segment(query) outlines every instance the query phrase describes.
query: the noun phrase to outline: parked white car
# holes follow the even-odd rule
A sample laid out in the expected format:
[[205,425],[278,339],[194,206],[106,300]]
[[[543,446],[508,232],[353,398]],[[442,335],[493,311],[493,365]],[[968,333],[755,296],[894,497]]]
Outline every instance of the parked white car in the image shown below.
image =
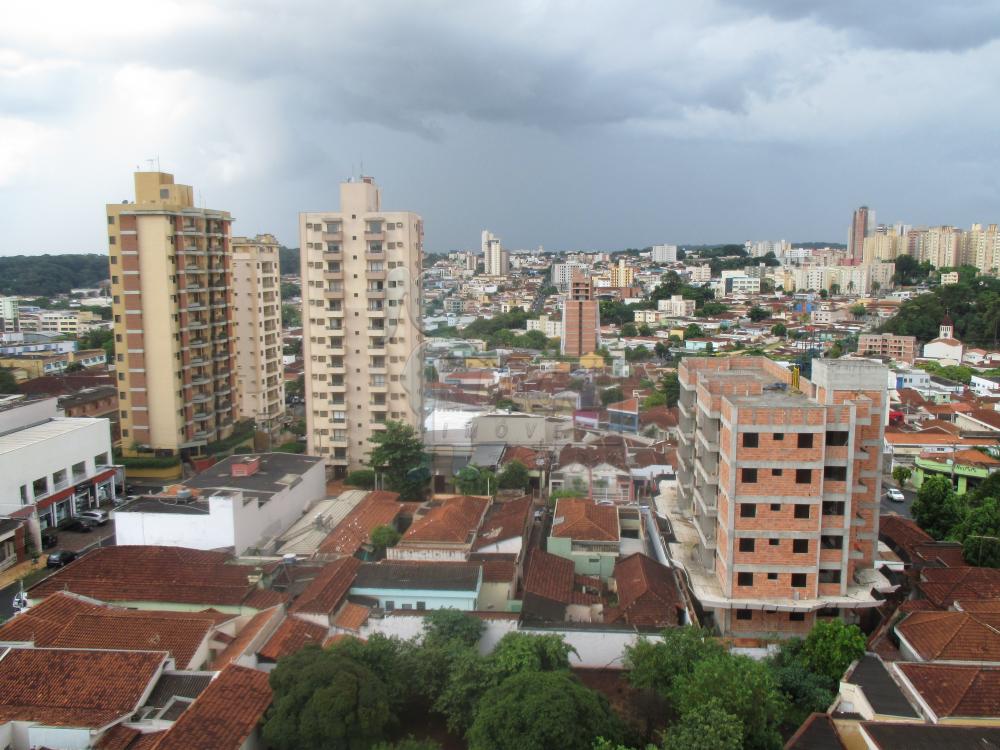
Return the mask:
[[901,490],[894,488],[889,488],[886,493],[889,500],[895,502],[905,502],[905,497]]
[[110,518],[108,511],[100,509],[93,509],[83,511],[77,514],[77,517],[83,519],[87,520],[97,525],[104,525]]

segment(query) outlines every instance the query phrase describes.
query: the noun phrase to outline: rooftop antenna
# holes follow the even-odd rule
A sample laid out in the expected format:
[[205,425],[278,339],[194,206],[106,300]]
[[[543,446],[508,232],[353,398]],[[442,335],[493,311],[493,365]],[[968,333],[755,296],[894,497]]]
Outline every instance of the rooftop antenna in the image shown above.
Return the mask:
[[158,160],[151,158],[145,160],[148,166],[149,171],[153,171],[153,169],[154,163]]

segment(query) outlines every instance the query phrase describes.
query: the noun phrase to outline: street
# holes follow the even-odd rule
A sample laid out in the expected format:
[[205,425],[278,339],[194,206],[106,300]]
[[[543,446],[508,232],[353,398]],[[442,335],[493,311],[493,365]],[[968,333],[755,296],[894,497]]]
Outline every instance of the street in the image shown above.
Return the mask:
[[912,503],[916,496],[916,492],[909,489],[902,489],[905,498],[905,502],[894,502],[888,499],[885,493],[888,488],[897,486],[894,481],[890,483],[883,481],[882,495],[880,499],[880,511],[881,515],[896,514],[908,519],[912,519]]

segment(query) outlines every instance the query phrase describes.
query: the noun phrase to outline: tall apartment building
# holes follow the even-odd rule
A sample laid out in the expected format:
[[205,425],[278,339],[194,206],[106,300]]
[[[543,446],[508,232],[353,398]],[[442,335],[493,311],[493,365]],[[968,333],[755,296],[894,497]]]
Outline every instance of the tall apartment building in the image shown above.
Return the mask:
[[128,455],[147,450],[172,453],[198,449],[206,443],[228,437],[233,430],[236,368],[230,310],[232,306],[230,233],[231,219],[229,212],[195,207],[192,187],[174,183],[173,175],[153,171],[135,173],[135,201],[107,205],[107,215],[115,340],[115,363],[119,389],[123,451]]
[[257,429],[273,433],[279,429],[285,412],[285,404],[282,356],[279,243],[273,235],[263,234],[253,238],[233,237],[231,243],[233,258],[233,317],[235,329],[239,411],[241,418],[256,420]]
[[725,635],[753,641],[803,634],[820,618],[838,616],[856,622],[860,610],[880,604],[872,592],[889,584],[873,567],[877,545],[881,476],[881,450],[887,403],[887,367],[870,360],[813,360],[812,382],[763,357],[687,358],[680,365],[678,494],[670,514],[676,540],[670,551],[713,626]]
[[621,257],[617,264],[610,266],[609,271],[610,286],[618,288],[621,287],[628,287],[632,286],[635,276],[635,269],[627,265],[625,259]]
[[666,244],[652,245],[651,256],[652,262],[657,263],[673,263],[677,262],[677,245]]
[[864,239],[874,233],[875,225],[875,211],[867,206],[863,206],[854,211],[848,241],[848,257],[860,263],[863,258]]
[[17,297],[9,296],[0,296],[0,334],[5,333],[15,333],[19,331],[19,302]]
[[503,249],[500,239],[487,230],[482,230],[481,246],[484,262],[484,275],[502,277],[509,275],[509,253]]
[[973,224],[970,230],[964,233],[963,237],[962,260],[963,264],[974,265],[982,273],[994,273],[1000,269],[1000,233],[996,224],[991,224],[984,228],[982,224]]
[[589,265],[584,263],[576,262],[568,262],[564,263],[553,263],[551,269],[551,283],[560,290],[567,290],[571,280],[575,273],[587,273],[589,269]]
[[890,333],[874,334],[859,334],[857,352],[862,355],[872,355],[886,357],[898,362],[913,363],[918,353],[916,337],[895,335]]
[[566,299],[563,306],[561,351],[564,356],[576,357],[595,352],[599,346],[599,302],[594,299],[592,281],[588,274],[575,273],[570,280]]
[[340,184],[340,211],[300,213],[302,259],[303,341],[305,368],[307,437],[309,454],[325,457],[337,477],[364,465],[371,447],[369,437],[391,419],[421,428],[423,378],[422,335],[418,325],[421,308],[420,276],[423,241],[423,221],[416,213],[382,210],[380,189],[371,177]]

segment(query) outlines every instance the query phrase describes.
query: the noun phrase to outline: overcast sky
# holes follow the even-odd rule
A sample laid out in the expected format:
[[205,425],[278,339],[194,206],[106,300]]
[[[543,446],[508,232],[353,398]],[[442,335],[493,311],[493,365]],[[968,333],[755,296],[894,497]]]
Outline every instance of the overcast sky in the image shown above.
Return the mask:
[[215,0],[211,2],[49,0],[1,3],[0,12],[0,254],[106,250],[104,204],[132,197],[132,171],[154,156],[209,207],[231,210],[238,234],[272,231],[287,245],[297,246],[297,211],[337,208],[337,183],[364,168],[382,187],[384,208],[422,213],[430,252],[478,246],[480,230],[490,228],[510,247],[596,248],[769,239],[845,241],[851,212],[860,203],[876,207],[878,221],[962,225],[1000,221],[1000,161],[997,133],[1000,110],[1000,2],[921,0],[665,0],[593,2],[438,0]]

